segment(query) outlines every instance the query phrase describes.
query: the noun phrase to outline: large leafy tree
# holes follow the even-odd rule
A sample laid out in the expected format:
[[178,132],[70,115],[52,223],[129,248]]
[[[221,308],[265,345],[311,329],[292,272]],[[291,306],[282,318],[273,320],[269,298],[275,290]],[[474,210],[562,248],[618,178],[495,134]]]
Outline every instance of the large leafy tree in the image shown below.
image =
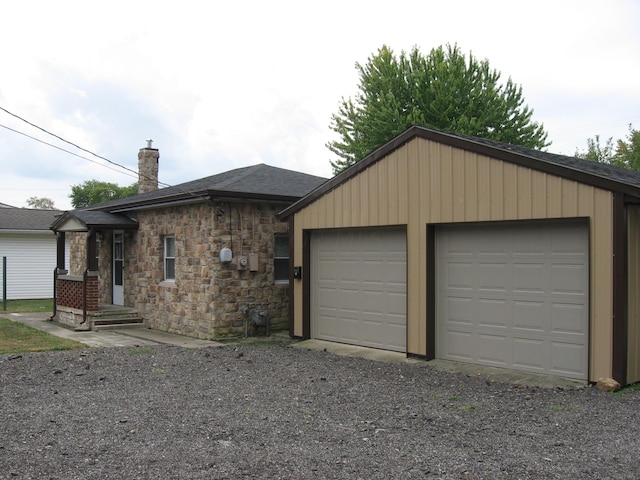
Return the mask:
[[418,125],[486,138],[532,148],[541,149],[549,145],[543,125],[531,120],[533,111],[525,105],[521,86],[514,84],[510,78],[504,83],[500,83],[501,74],[490,67],[488,60],[478,60],[471,53],[466,57],[456,45],[434,48],[426,57],[415,46],[409,54],[403,52],[397,57],[389,47],[384,46],[363,65],[355,64],[360,77],[359,92],[354,98],[342,99],[337,113],[332,115],[330,127],[341,139],[327,143],[327,147],[341,159],[331,161],[334,173],[342,171],[411,126]]
[[55,210],[54,200],[46,197],[40,197],[32,196],[26,200],[28,207],[34,209],[51,210]]
[[626,139],[618,139],[614,146],[612,137],[608,138],[603,146],[598,134],[594,136],[596,137],[587,139],[587,150],[582,152],[577,149],[575,155],[577,157],[626,168],[640,172],[640,131],[633,129],[632,125],[629,125],[629,132]]
[[99,203],[107,201],[131,196],[137,194],[137,182],[129,186],[121,187],[116,184],[112,183],[95,180],[88,180],[81,184],[72,186],[72,192],[70,196],[73,208],[82,208]]

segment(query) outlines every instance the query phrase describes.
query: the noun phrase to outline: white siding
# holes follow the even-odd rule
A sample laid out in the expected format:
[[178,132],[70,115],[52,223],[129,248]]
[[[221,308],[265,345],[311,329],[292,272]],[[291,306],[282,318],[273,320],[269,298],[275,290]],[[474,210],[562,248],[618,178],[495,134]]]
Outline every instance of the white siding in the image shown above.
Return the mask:
[[[0,233],[0,298],[3,290],[2,280],[3,276],[2,257],[7,257],[6,292],[8,300],[47,298],[53,298],[53,272],[56,265],[56,239],[53,232],[28,232],[23,233]],[[66,248],[66,264],[68,267],[68,260],[69,248]]]

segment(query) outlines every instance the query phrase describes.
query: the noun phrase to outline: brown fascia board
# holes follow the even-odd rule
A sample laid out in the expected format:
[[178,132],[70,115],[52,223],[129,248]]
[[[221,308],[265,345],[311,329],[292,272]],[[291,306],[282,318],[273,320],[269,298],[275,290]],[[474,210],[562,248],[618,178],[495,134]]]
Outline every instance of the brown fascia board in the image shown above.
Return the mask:
[[421,127],[413,126],[350,167],[320,186],[315,190],[278,214],[279,219],[284,220],[318,199],[367,168],[415,138],[421,138],[504,161],[565,178],[606,190],[624,193],[633,197],[640,197],[640,189],[617,181],[565,166],[549,162],[477,142],[451,134]]
[[147,200],[147,201],[122,205],[107,210],[111,213],[118,213],[123,212],[175,206],[203,202],[236,202],[240,201],[258,203],[275,203],[285,205],[290,205],[301,198],[297,196],[285,196],[265,194],[255,194],[244,192],[220,191],[213,191],[210,190],[201,192],[194,192],[190,194],[182,194],[173,196]]
[[227,191],[217,192],[209,191],[209,197],[211,201],[228,201],[237,202],[239,201],[257,203],[277,203],[285,205],[290,205],[301,198],[298,196],[289,196],[265,194],[255,194],[243,192],[231,192]]
[[208,201],[210,199],[206,196],[201,196],[193,194],[195,195],[182,195],[171,197],[163,197],[158,199],[154,199],[141,202],[133,202],[128,204],[120,205],[116,207],[104,209],[111,213],[118,213],[130,211],[146,210],[155,208],[159,208],[183,205]]

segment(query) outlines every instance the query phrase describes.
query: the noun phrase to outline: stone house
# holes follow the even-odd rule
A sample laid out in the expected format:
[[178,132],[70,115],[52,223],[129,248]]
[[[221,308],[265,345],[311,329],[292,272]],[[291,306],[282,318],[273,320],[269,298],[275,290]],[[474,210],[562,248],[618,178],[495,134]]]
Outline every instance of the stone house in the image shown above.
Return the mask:
[[[288,224],[277,218],[277,213],[322,184],[324,178],[261,164],[237,169],[175,186],[158,189],[158,150],[149,146],[139,151],[139,193],[134,196],[64,213],[51,226],[58,238],[55,320],[82,329],[90,329],[114,323],[143,323],[146,327],[206,339],[245,334],[261,325],[273,329],[287,328],[289,319],[289,247]],[[65,264],[65,240],[70,244],[70,262]]]

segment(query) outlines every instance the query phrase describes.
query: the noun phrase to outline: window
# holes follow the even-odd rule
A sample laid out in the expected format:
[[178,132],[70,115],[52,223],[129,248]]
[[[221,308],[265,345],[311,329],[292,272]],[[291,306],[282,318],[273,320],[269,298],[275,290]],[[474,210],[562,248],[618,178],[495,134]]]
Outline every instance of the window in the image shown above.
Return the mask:
[[164,280],[175,280],[175,236],[168,236],[164,238]]
[[284,234],[275,236],[274,255],[274,278],[276,283],[289,283],[289,239],[288,235]]

